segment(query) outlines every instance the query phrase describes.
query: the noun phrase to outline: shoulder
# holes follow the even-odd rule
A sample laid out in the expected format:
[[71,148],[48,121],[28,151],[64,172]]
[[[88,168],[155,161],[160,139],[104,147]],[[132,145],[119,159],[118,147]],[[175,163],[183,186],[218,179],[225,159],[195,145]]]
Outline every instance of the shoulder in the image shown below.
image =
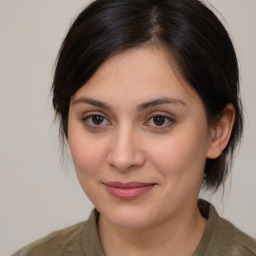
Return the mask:
[[23,248],[12,255],[13,256],[74,256],[95,255],[104,256],[97,230],[97,223],[99,212],[95,209],[93,209],[88,220],[77,224],[72,226],[52,233],[47,236],[36,241]]
[[[81,250],[80,242],[81,238],[81,233],[85,222],[82,222],[67,228],[60,230],[54,232],[30,244],[18,251],[11,256],[40,256],[53,255],[51,256],[60,255],[64,256],[69,255],[75,255],[79,256],[84,254],[79,253]],[[70,253],[71,250],[73,254]]]
[[219,244],[219,250],[223,253],[225,253],[225,251],[231,255],[237,255],[256,256],[256,240],[255,240],[237,228],[231,223],[223,218],[219,218],[218,225],[217,223],[216,229],[213,235],[213,239],[215,240],[216,245]]
[[209,203],[200,199],[199,204],[199,208],[201,212],[204,216],[208,218],[206,229],[198,249],[195,254],[196,255],[226,256],[256,256],[256,241],[240,230],[228,221],[220,217],[213,206]]

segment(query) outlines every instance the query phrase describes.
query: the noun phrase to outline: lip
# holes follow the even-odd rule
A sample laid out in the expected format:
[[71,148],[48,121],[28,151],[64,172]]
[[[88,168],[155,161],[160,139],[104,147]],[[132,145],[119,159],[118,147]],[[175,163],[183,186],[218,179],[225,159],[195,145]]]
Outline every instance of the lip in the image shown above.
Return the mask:
[[154,183],[133,182],[124,183],[116,181],[112,182],[109,182],[103,183],[106,187],[107,191],[113,196],[119,199],[128,200],[134,199],[137,198],[153,188],[156,184]]

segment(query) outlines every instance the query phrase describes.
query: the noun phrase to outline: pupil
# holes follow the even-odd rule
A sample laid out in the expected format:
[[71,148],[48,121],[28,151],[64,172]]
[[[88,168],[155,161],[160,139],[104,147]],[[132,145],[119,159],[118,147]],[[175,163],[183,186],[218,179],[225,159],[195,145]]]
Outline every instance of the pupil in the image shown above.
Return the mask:
[[164,124],[165,120],[165,118],[161,116],[156,116],[155,118],[154,116],[154,121],[155,125],[160,126]]
[[96,115],[92,117],[92,120],[94,124],[98,125],[102,123],[103,121],[103,117],[101,116]]

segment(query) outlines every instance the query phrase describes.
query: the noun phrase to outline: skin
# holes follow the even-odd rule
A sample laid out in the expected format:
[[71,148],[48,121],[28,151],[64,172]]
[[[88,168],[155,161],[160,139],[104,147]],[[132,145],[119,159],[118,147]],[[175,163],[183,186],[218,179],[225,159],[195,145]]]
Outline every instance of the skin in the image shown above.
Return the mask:
[[[144,47],[129,50],[114,56],[102,64],[90,80],[74,94],[71,100],[68,124],[68,140],[78,178],[84,191],[100,213],[98,224],[99,234],[104,252],[109,255],[192,255],[201,240],[207,221],[201,216],[197,206],[197,200],[202,181],[206,158],[215,158],[219,156],[228,142],[234,118],[234,112],[232,105],[228,105],[221,121],[213,128],[208,127],[204,105],[198,94],[174,70],[164,51],[158,48]],[[154,184],[150,190],[131,200],[117,198],[109,193],[105,184],[112,181],[127,182],[141,182]],[[152,101],[159,100],[158,104],[152,104]],[[167,98],[172,100],[164,102]]]

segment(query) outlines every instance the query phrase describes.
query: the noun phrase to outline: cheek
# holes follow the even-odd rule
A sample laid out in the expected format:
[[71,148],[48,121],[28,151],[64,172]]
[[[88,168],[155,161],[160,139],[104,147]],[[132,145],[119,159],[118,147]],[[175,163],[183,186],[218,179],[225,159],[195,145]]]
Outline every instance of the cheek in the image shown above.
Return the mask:
[[154,143],[154,148],[151,144],[146,147],[150,149],[151,158],[156,166],[157,165],[158,169],[162,171],[164,175],[179,176],[183,175],[187,177],[193,176],[195,174],[201,175],[203,171],[205,163],[206,155],[206,136],[204,140],[204,130],[200,131],[191,128],[191,129],[180,130],[179,133],[173,134],[161,141]]
[[102,150],[103,146],[99,141],[92,141],[88,138],[84,138],[81,136],[71,136],[69,140],[69,145],[71,152],[76,173],[78,180],[84,192],[87,196],[92,202],[97,204],[97,201],[100,200],[100,195],[96,196],[95,190],[97,190],[97,186],[100,182],[98,174],[102,165],[103,165],[102,159],[104,158],[104,151]]
[[76,125],[78,124],[74,122],[70,123],[68,141],[70,150],[72,155],[73,161],[77,174],[79,181],[82,179],[85,181],[88,176],[94,176],[102,162],[104,151],[105,146],[103,141],[99,139],[88,136],[84,129],[81,125]]
[[88,142],[84,143],[84,140],[80,139],[81,140],[70,140],[69,145],[71,152],[75,168],[78,175],[92,175],[96,172],[98,168],[97,167],[101,165],[102,161],[102,157],[103,153],[100,149],[101,147],[100,143],[93,142],[91,143]]

